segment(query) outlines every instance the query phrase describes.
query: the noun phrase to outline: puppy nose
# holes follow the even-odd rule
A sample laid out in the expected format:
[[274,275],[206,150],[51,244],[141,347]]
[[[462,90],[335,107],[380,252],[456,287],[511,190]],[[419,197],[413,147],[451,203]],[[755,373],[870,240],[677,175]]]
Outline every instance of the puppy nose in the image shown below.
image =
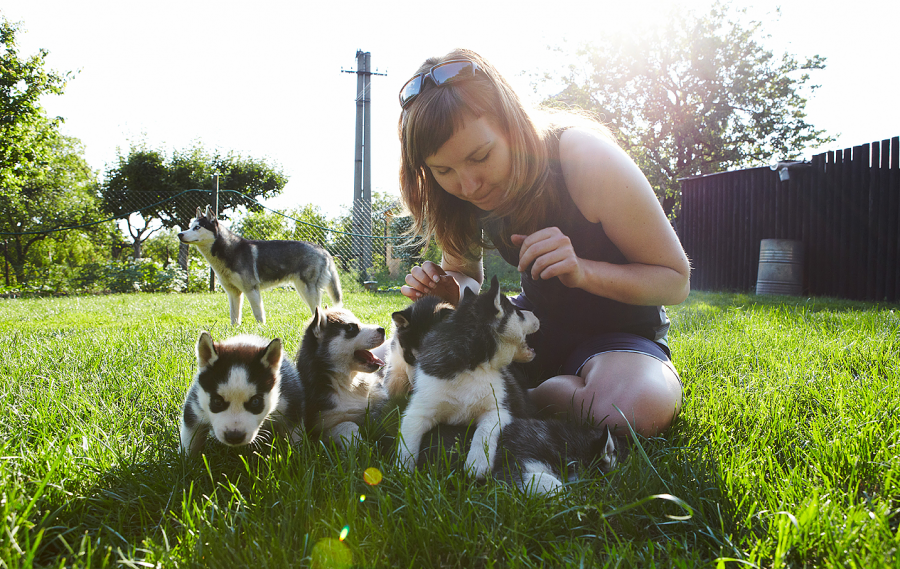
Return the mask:
[[245,436],[245,432],[238,430],[226,430],[224,434],[225,442],[232,445],[237,445],[243,443]]
[[375,331],[383,337],[385,336],[385,329],[381,327],[380,327]]

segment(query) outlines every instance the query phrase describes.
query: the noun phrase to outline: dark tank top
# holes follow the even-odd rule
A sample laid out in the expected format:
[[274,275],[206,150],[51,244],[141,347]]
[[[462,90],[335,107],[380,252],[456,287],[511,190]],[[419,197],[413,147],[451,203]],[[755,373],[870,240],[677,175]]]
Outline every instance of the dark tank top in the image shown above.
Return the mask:
[[[547,331],[558,330],[581,335],[597,335],[610,332],[626,332],[635,334],[665,345],[670,322],[663,306],[642,306],[632,305],[595,295],[581,289],[567,287],[556,277],[546,280],[534,280],[528,270],[521,274],[522,293],[540,320],[542,329]],[[581,214],[564,185],[557,184],[558,191],[565,192],[561,199],[563,206],[559,218],[550,222],[547,226],[556,226],[570,238],[575,254],[580,258],[626,265],[627,259],[608,237],[600,223],[592,223]],[[486,238],[496,246],[501,256],[514,267],[518,264],[519,247],[505,246],[499,232],[503,230],[503,221],[485,217],[482,222]]]

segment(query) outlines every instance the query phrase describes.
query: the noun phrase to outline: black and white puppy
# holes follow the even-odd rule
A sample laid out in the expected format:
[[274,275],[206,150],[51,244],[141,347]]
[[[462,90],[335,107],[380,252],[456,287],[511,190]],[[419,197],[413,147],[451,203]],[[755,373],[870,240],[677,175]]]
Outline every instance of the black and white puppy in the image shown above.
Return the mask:
[[389,345],[389,350],[383,370],[384,384],[390,398],[406,396],[411,388],[410,376],[425,335],[438,323],[445,319],[456,308],[438,297],[429,295],[416,300],[404,309],[392,314],[393,330]]
[[309,431],[346,447],[357,439],[359,428],[370,405],[384,401],[387,396],[379,376],[374,373],[385,363],[370,351],[384,343],[386,331],[380,326],[362,324],[349,310],[337,308],[325,309],[317,308],[312,320],[306,329],[296,361],[296,366],[307,390],[307,406],[306,423]]
[[514,484],[523,490],[539,493],[550,493],[562,488],[562,478],[572,478],[591,466],[606,474],[628,455],[624,437],[614,437],[607,426],[596,427],[549,419],[517,418],[503,427],[501,435],[500,449],[492,465],[492,473],[495,478]]
[[425,336],[414,367],[413,390],[401,421],[397,460],[400,466],[409,470],[414,469],[423,436],[438,423],[464,425],[476,421],[476,430],[466,460],[466,468],[471,469],[476,478],[482,478],[490,471],[496,454],[501,428],[511,422],[513,417],[526,415],[525,394],[510,369],[512,361],[532,359],[534,354],[527,345],[526,336],[538,330],[539,321],[533,313],[517,309],[500,290],[498,279],[494,277],[488,290],[480,295],[466,288],[457,309],[448,315]]
[[264,422],[269,421],[277,428],[287,433],[293,444],[302,439],[305,405],[304,390],[299,376],[293,364],[283,356],[281,339],[268,340],[254,335],[240,335],[218,343],[214,342],[209,333],[203,331],[196,344],[197,372],[187,392],[180,421],[181,447],[185,453],[196,454],[203,448],[209,431],[221,442],[230,446],[241,446],[254,442]]

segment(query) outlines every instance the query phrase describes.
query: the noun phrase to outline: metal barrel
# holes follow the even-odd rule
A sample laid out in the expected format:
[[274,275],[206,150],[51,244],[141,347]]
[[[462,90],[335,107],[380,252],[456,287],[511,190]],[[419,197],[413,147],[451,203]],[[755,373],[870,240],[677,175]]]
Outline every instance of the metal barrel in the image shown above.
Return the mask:
[[756,289],[756,294],[802,295],[804,254],[802,241],[781,239],[762,239],[760,245],[760,252],[758,274]]

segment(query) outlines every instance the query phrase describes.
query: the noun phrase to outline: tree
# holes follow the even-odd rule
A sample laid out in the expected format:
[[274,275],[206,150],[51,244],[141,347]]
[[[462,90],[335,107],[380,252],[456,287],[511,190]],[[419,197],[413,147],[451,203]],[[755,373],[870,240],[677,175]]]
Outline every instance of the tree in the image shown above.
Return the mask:
[[[168,229],[187,227],[197,208],[212,204],[212,193],[215,188],[214,175],[219,174],[219,213],[244,206],[254,211],[259,209],[255,200],[277,196],[287,183],[287,178],[279,168],[269,165],[264,161],[229,153],[210,153],[199,144],[184,150],[175,150],[170,157],[162,151],[149,149],[143,144],[133,146],[126,157],[120,156],[116,165],[108,168],[101,192],[105,209],[111,214],[124,217],[135,212],[143,221],[139,232],[137,222],[128,221],[130,231],[135,242],[151,233],[145,233],[151,225]],[[187,271],[188,246],[182,243],[179,250],[179,264]],[[135,252],[140,252],[140,246],[136,243]],[[199,194],[190,190],[203,190]]]
[[266,210],[250,211],[239,219],[235,221],[231,229],[236,233],[248,239],[271,240],[289,239],[291,230],[289,226],[289,220],[282,214],[285,212],[270,212]]
[[324,247],[333,239],[332,224],[318,206],[311,204],[306,204],[289,212],[288,215],[296,221],[293,231],[290,237],[292,239],[316,243]]
[[61,119],[48,119],[39,103],[40,97],[47,94],[61,94],[71,74],[61,74],[44,69],[47,52],[43,50],[31,57],[19,56],[16,40],[19,24],[10,22],[0,15],[0,99],[0,192],[5,199],[16,199],[16,190],[31,177],[31,171],[48,161],[48,153],[53,151],[54,134]]
[[[71,237],[76,240],[102,233],[103,228],[93,224],[99,216],[96,176],[84,160],[82,146],[77,139],[60,135],[51,121],[35,122],[42,131],[40,136],[53,143],[45,142],[43,162],[39,167],[29,167],[26,175],[20,175],[16,182],[17,187],[7,188],[7,198],[0,201],[0,230],[4,235],[3,257],[12,268],[17,282],[21,284],[26,282],[29,253],[37,244],[46,239],[65,240]],[[79,230],[59,231],[60,229],[75,227],[91,223]]]
[[[39,103],[41,95],[62,94],[68,75],[45,69],[46,50],[29,57],[19,55],[16,40],[19,25],[0,16],[0,233],[3,239],[2,252],[6,266],[12,268],[17,284],[25,283],[30,255],[41,242],[50,239],[64,242],[68,234],[56,232],[60,228],[82,224],[96,212],[96,177],[83,159],[83,148],[77,139],[61,135],[58,128],[62,118],[49,118]],[[77,240],[81,249],[89,242],[98,228],[83,230]],[[10,284],[8,269],[5,273],[7,284]]]
[[584,45],[576,52],[582,66],[570,65],[566,76],[553,78],[566,84],[563,92],[547,101],[555,105],[576,106],[593,112],[608,124],[621,143],[646,174],[670,216],[678,203],[678,179],[732,168],[765,165],[775,159],[795,159],[808,147],[815,147],[833,140],[806,121],[804,87],[813,93],[818,86],[809,84],[809,71],[825,68],[825,59],[817,55],[799,62],[792,54],[776,56],[762,45],[762,24],[756,20],[743,24],[739,21],[746,12],[717,2],[707,14],[699,15],[673,8],[662,29],[646,28],[626,34],[612,32],[593,44]]
[[162,229],[162,224],[151,229],[151,221],[155,218],[159,218],[162,202],[172,194],[168,179],[168,171],[165,161],[165,156],[158,151],[139,146],[132,147],[127,157],[118,154],[116,167],[108,168],[102,192],[102,206],[105,212],[124,219],[128,232],[132,239],[133,256],[136,260],[142,258],[142,244],[155,232]]

